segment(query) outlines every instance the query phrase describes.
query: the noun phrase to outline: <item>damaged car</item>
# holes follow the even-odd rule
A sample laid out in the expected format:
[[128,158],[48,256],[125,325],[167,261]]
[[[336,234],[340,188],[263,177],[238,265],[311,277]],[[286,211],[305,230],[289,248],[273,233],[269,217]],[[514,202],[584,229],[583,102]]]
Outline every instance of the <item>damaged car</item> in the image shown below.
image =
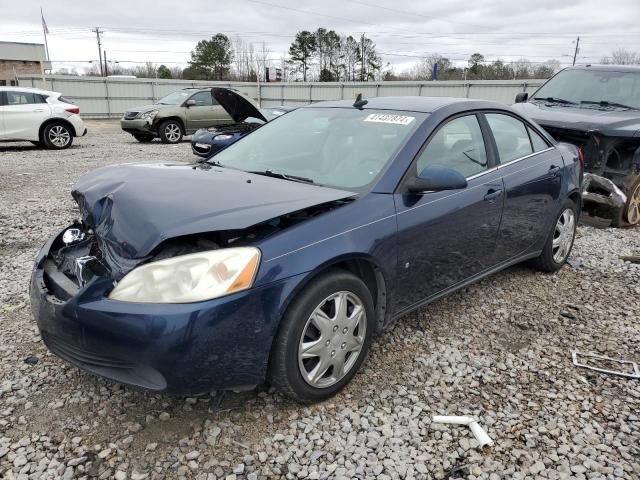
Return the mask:
[[538,123],[558,141],[571,143],[579,147],[586,170],[583,195],[584,211],[592,216],[611,220],[613,226],[640,225],[640,66],[587,65],[565,68],[549,80],[529,98],[527,93],[518,94],[514,108]]
[[335,394],[353,378],[365,359],[373,338],[403,315],[504,268],[526,260],[543,271],[556,271],[564,265],[572,248],[581,202],[581,170],[576,147],[557,143],[537,125],[498,103],[446,98],[394,97],[318,103],[294,110],[252,132],[207,161],[197,164],[132,164],[100,168],[83,176],[71,191],[81,213],[78,221],[52,236],[37,255],[30,288],[31,306],[43,341],[51,352],[77,367],[117,382],[159,392],[196,393],[225,388],[242,389],[267,382],[298,402],[318,402]]
[[294,108],[285,106],[258,108],[253,102],[229,89],[217,87],[213,87],[210,92],[216,102],[223,107],[235,123],[221,126],[213,126],[196,131],[191,140],[191,147],[194,154],[204,159],[209,159],[222,150],[263,125],[267,122],[283,115]]

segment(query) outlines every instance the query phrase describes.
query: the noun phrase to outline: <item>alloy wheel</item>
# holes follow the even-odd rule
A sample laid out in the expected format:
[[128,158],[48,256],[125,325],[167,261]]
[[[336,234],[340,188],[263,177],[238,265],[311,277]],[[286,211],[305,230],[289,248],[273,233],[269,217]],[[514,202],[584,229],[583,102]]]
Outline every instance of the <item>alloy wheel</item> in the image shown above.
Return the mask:
[[365,307],[360,298],[351,292],[341,291],[331,295],[321,302],[314,310],[307,321],[302,333],[298,349],[298,361],[300,373],[305,381],[310,385],[317,388],[328,388],[343,379],[356,362],[362,350],[365,338],[367,325]]
[[562,213],[558,219],[555,228],[552,246],[553,260],[559,264],[563,262],[568,255],[572,245],[575,232],[575,213],[573,209],[567,208]]
[[166,138],[171,142],[176,142],[180,139],[181,135],[181,130],[180,126],[174,123],[170,123],[165,126],[165,130],[164,130]]
[[49,129],[48,138],[52,144],[59,148],[63,148],[67,146],[70,141],[71,137],[70,132],[64,127],[60,125],[56,125]]
[[630,194],[626,211],[626,218],[629,224],[634,225],[640,223],[640,183],[638,183],[632,193]]

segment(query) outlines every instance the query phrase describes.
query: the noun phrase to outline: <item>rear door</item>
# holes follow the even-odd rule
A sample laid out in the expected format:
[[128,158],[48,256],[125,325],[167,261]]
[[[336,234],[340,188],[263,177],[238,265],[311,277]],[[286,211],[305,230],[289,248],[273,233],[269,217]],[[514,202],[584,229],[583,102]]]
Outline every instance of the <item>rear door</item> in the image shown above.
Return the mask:
[[43,122],[51,116],[51,108],[44,96],[33,92],[14,90],[6,90],[5,95],[6,102],[3,107],[4,139],[27,140],[31,140],[35,141],[39,140],[39,129]]
[[395,194],[398,228],[398,272],[400,289],[396,299],[396,310],[402,311],[442,292],[492,267],[502,211],[503,197],[502,177],[494,165],[492,152],[486,148],[484,139],[486,127],[482,127],[476,114],[468,114],[445,121],[422,149],[411,168],[414,174],[429,166],[436,165],[455,169],[464,175],[469,185],[464,189],[416,194],[399,192]]
[[505,199],[503,216],[496,249],[498,262],[507,261],[539,247],[544,241],[550,229],[552,220],[559,206],[562,181],[563,161],[558,151],[553,147],[531,126],[518,117],[506,113],[488,112],[484,115],[492,132],[500,164],[499,168],[505,185]]
[[195,101],[196,105],[186,108],[187,130],[194,131],[200,128],[205,128],[216,125],[233,123],[233,121],[224,109],[213,97],[209,91],[195,93],[189,100]]

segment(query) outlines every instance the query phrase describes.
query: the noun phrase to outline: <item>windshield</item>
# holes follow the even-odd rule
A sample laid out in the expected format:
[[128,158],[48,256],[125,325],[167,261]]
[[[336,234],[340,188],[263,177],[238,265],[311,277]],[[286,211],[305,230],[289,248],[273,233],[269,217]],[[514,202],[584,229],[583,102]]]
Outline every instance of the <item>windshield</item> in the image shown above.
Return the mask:
[[534,99],[545,99],[549,98],[566,100],[578,104],[584,101],[583,106],[590,106],[603,102],[602,105],[611,104],[625,105],[634,108],[640,108],[640,72],[627,72],[581,69],[575,70],[564,70],[554,77],[534,94]]
[[275,121],[266,124],[214,156],[211,161],[222,166],[253,172],[275,174],[303,179],[308,182],[345,189],[362,189],[374,181],[409,136],[426,117],[425,113],[369,110],[359,110],[355,108],[302,108],[283,115]]
[[178,91],[170,94],[161,99],[157,102],[158,104],[171,105],[176,105],[180,104],[184,101],[190,96],[192,92]]

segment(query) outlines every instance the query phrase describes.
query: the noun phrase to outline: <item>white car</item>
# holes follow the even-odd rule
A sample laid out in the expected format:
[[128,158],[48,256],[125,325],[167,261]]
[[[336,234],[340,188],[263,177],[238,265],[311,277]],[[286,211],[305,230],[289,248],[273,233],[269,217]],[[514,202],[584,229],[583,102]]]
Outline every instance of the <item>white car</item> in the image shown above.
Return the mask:
[[79,114],[79,108],[68,101],[60,93],[32,88],[10,87],[0,87],[0,141],[29,141],[39,146],[43,146],[52,149],[65,149],[72,145],[74,137],[86,135],[87,130]]

